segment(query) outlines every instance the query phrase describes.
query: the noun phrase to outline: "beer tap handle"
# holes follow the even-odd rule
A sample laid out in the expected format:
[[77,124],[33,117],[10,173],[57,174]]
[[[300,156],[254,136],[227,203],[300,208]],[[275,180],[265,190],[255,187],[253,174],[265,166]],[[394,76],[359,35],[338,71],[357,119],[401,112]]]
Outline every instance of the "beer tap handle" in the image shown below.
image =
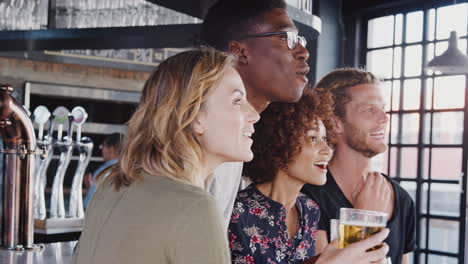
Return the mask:
[[70,113],[68,109],[62,106],[59,106],[53,111],[54,119],[53,121],[58,124],[58,127],[57,140],[60,141],[62,140],[63,128],[64,124],[68,121],[68,118]]
[[47,139],[48,143],[51,143],[52,141],[52,137],[54,126],[54,122],[52,121],[56,118],[54,117],[56,116],[52,115],[51,116],[49,119],[49,125],[47,131]]
[[77,142],[81,142],[81,126],[77,126]]
[[74,118],[73,120],[73,124],[77,127],[77,142],[81,142],[81,127],[82,125],[86,120],[88,116],[88,115],[84,108],[80,106],[78,106],[73,108],[71,114]]
[[70,143],[73,141],[73,124],[72,126],[74,118],[71,114],[68,117],[68,125],[67,138],[67,142]]
[[63,124],[59,124],[58,127],[57,140],[60,141],[62,140],[63,126]]
[[64,218],[65,216],[63,188],[64,177],[71,158],[72,150],[72,146],[62,141],[63,126],[68,120],[70,113],[68,109],[62,106],[59,106],[53,111],[54,119],[53,121],[58,124],[58,131],[57,144],[60,148],[60,155],[59,164],[56,171],[52,185],[51,196],[50,216],[53,218]]
[[69,207],[69,211],[68,216],[70,217],[83,218],[84,216],[83,204],[82,187],[82,183],[86,168],[88,166],[92,153],[93,146],[93,142],[87,137],[83,137],[82,141],[78,143],[80,155],[78,165],[73,178],[70,198]]
[[[34,214],[35,218],[40,219],[45,219],[45,210],[42,206],[45,202],[44,195],[44,191],[41,187],[42,177],[43,173],[42,171],[48,167],[50,159],[46,157],[45,159],[36,159],[36,167],[34,182]],[[41,106],[36,107],[33,113],[32,117],[33,121],[39,125],[38,132],[37,142],[40,147],[44,149],[44,155],[47,155],[46,151],[47,152],[46,142],[43,137],[44,133],[44,127],[45,123],[49,121],[51,114],[48,109],[44,106],[40,105]]]
[[84,214],[83,206],[82,187],[82,182],[86,167],[88,166],[92,153],[93,145],[92,141],[88,137],[81,138],[81,125],[85,122],[87,118],[87,114],[83,107],[77,106],[72,110],[71,114],[74,118],[73,121],[73,125],[77,127],[77,137],[76,144],[78,147],[80,153],[78,165],[74,175],[72,185],[69,206],[69,210],[68,217],[74,217],[83,218]]
[[34,121],[36,123],[39,125],[38,134],[38,138],[39,140],[43,140],[44,125],[49,119],[51,115],[51,114],[48,109],[44,106],[40,105],[41,106],[36,107],[33,113]]

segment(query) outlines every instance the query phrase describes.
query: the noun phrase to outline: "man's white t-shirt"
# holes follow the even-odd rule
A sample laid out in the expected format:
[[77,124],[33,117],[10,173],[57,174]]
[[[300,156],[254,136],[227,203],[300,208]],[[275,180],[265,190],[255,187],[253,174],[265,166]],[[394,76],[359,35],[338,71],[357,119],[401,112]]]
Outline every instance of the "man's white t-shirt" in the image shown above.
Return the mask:
[[242,162],[226,162],[217,167],[214,173],[212,182],[208,189],[210,193],[214,196],[221,210],[222,216],[223,216],[226,229],[227,230],[232,212],[234,204],[235,199],[240,188],[245,186],[241,185],[242,180],[241,179],[243,164]]

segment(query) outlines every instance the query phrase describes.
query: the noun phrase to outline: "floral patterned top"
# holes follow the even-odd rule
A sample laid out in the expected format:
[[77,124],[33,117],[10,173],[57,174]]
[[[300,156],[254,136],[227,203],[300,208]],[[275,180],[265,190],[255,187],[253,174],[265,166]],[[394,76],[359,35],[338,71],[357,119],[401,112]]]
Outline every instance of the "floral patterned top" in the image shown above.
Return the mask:
[[312,200],[302,193],[297,197],[296,204],[299,215],[298,229],[293,238],[288,239],[288,233],[285,220],[286,216],[286,208],[281,204],[263,195],[253,184],[239,192],[236,199],[228,230],[229,245],[233,264],[282,264],[286,263],[291,264],[302,263],[315,255],[315,243],[320,213],[318,205]]

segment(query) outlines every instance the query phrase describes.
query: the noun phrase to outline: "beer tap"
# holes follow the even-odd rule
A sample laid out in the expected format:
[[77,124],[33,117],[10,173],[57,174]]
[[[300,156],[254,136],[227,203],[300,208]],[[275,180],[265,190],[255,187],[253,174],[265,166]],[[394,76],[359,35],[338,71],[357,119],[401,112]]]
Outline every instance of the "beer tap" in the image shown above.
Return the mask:
[[35,166],[35,155],[42,153],[36,149],[36,138],[33,126],[28,114],[25,108],[10,95],[14,88],[8,85],[0,85],[0,134],[3,139],[3,147],[0,151],[3,156],[3,172],[1,176],[2,184],[2,196],[0,230],[0,247],[8,249],[34,249],[38,248],[33,244],[34,227],[33,210],[34,189],[33,186]]
[[[55,144],[60,152],[60,156],[59,163],[53,182],[51,195],[50,218],[65,218],[65,211],[64,202],[63,187],[64,177],[67,169],[70,162],[71,157],[73,148],[72,141],[72,128],[71,123],[73,118],[67,108],[61,106],[56,108],[53,112],[54,118],[54,122],[58,124],[58,131],[57,138]],[[64,124],[68,121],[68,130],[67,137],[62,138],[63,128]]]
[[77,127],[76,132],[77,135],[75,145],[78,149],[79,153],[79,159],[77,168],[74,175],[71,190],[70,203],[68,217],[72,217],[83,218],[84,216],[83,204],[82,187],[83,176],[84,176],[86,167],[88,166],[91,156],[93,147],[93,143],[90,138],[86,137],[81,138],[81,126],[86,120],[88,116],[85,110],[82,107],[78,106],[72,110],[71,114],[74,118],[73,121],[73,125]]
[[[35,196],[34,205],[34,214],[36,219],[40,219],[42,220],[46,218],[45,194],[46,176],[46,172],[52,158],[53,151],[52,150],[51,132],[53,129],[52,125],[51,114],[46,107],[41,105],[36,108],[33,113],[34,121],[36,123],[39,125],[38,132],[37,145],[39,148],[44,150],[45,159],[36,159],[38,162],[37,169],[35,173],[34,198]],[[44,125],[49,121],[49,127],[46,136],[43,136],[44,132]]]

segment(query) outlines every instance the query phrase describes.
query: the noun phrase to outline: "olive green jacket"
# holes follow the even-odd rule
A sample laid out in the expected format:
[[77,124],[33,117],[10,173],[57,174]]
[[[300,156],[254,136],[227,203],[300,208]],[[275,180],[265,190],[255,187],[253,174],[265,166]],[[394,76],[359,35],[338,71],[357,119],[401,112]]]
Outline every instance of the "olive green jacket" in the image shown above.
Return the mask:
[[107,180],[99,187],[86,212],[83,231],[74,253],[73,262],[80,264],[101,263],[117,264],[122,263],[136,264],[141,263],[176,264],[180,263],[205,264],[226,264],[231,263],[226,233],[218,207],[213,197],[200,188],[174,181],[165,177],[143,174],[143,181],[135,183],[128,187],[123,187],[117,193]]

